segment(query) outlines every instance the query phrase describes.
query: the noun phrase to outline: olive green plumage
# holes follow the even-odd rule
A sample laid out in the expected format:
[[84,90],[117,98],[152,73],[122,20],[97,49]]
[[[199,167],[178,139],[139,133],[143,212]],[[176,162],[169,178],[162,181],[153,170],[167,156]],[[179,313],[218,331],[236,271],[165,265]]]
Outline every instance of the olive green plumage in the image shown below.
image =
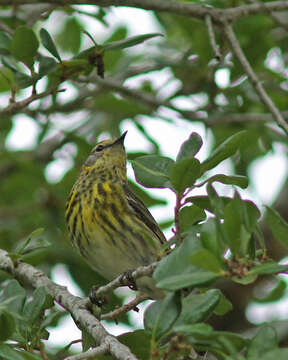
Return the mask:
[[[126,132],[121,137],[115,140],[105,140],[97,144],[93,149],[83,166],[80,175],[72,189],[66,205],[66,219],[70,235],[73,243],[92,268],[109,281],[126,271],[134,269],[142,265],[147,265],[155,261],[160,254],[162,245],[166,240],[158,225],[142,201],[132,192],[127,183],[126,170],[126,155],[123,143]],[[156,289],[152,279],[144,277],[137,280],[138,288],[153,298],[163,297],[161,291]]]

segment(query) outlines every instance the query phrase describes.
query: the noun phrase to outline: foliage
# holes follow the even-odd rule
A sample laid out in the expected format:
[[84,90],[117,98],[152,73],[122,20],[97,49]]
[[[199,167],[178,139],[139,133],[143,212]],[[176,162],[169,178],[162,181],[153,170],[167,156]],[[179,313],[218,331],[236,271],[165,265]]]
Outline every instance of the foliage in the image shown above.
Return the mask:
[[[252,70],[261,81],[248,82],[247,71],[220,20],[215,17],[196,15],[199,3],[201,9],[237,9],[247,3],[240,0],[218,1],[177,1],[173,11],[156,10],[148,12],[157,26],[149,31],[142,31],[141,25],[132,37],[128,30],[128,24],[112,25],[109,8],[90,6],[88,11],[68,0],[63,7],[33,8],[13,4],[0,7],[0,94],[2,99],[0,130],[1,141],[0,164],[0,248],[5,249],[15,265],[22,260],[44,270],[50,276],[56,265],[62,264],[86,297],[92,285],[102,285],[105,281],[88,267],[72,248],[66,233],[63,214],[66,199],[81,165],[91,148],[103,135],[118,136],[127,128],[135,130],[135,142],[143,140],[147,143],[146,151],[128,152],[138,185],[132,181],[133,190],[149,206],[163,206],[162,188],[175,197],[174,212],[162,225],[164,230],[173,225],[173,237],[169,239],[170,253],[161,258],[153,275],[156,285],[165,292],[166,297],[148,305],[144,313],[144,329],[135,329],[127,313],[123,312],[117,319],[118,323],[130,326],[131,332],[117,336],[140,360],[199,359],[252,360],[287,359],[287,331],[282,322],[259,320],[261,327],[251,323],[245,314],[249,304],[276,304],[286,296],[286,282],[281,274],[288,270],[283,259],[287,254],[288,224],[287,191],[282,186],[274,205],[261,208],[242,191],[252,184],[249,170],[254,162],[280,150],[287,156],[287,134],[278,127],[272,115],[273,111],[261,98],[257,89],[264,84],[270,99],[283,118],[287,118],[287,27],[278,13],[269,10],[270,1],[255,11],[231,20],[240,45],[252,66]],[[42,287],[32,290],[3,271],[1,275],[0,326],[0,357],[4,359],[59,359],[74,353],[69,343],[62,347],[46,346],[51,328],[56,327],[67,313],[56,308],[50,295]],[[186,135],[180,140],[175,137],[175,143],[182,142],[172,158],[162,151],[166,133],[153,134],[153,124],[159,121],[176,129],[182,127]],[[33,146],[14,148],[9,143],[10,138],[26,119],[36,130]],[[123,304],[123,296],[115,292],[100,311],[108,313]],[[179,4],[197,9],[180,17],[177,9]],[[84,349],[95,343],[82,328]],[[221,84],[217,79],[221,71],[229,75],[228,85]],[[49,176],[60,162],[65,163],[60,176]],[[90,29],[100,25],[105,35]],[[153,195],[142,187],[159,189]],[[181,105],[183,99],[190,105],[187,109]],[[110,359],[110,355],[99,355],[99,359]],[[92,23],[88,34],[86,20]],[[219,49],[213,47],[213,35]],[[228,162],[231,170],[223,171]]]

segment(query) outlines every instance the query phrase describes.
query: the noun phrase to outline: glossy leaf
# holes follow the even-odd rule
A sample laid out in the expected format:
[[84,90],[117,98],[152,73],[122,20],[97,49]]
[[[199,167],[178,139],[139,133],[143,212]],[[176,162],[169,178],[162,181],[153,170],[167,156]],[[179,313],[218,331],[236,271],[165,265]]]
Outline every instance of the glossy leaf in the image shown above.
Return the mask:
[[13,279],[13,280],[9,281],[8,285],[5,287],[3,293],[1,297],[1,302],[8,300],[7,309],[12,312],[16,313],[21,314],[22,312],[23,305],[26,297],[26,293],[24,289],[20,285],[17,280]]
[[229,176],[222,174],[217,174],[205,180],[205,183],[208,183],[219,182],[223,184],[233,185],[238,186],[243,189],[247,188],[248,186],[248,178],[245,176],[233,175],[235,176]]
[[178,275],[170,276],[165,279],[161,280],[157,283],[157,287],[161,288],[165,290],[172,291],[180,290],[180,289],[188,287],[203,286],[212,282],[220,276],[215,273],[207,271],[198,271],[190,274],[186,273]]
[[5,311],[0,311],[0,322],[1,326],[0,337],[0,341],[5,341],[9,339],[13,333],[15,329],[15,322],[13,317],[9,312]]
[[8,55],[10,52],[11,37],[6,33],[2,31],[0,31],[0,54],[3,55]]
[[233,309],[233,305],[223,293],[221,293],[220,301],[218,303],[214,311],[215,314],[221,316],[225,315],[227,313]]
[[[160,261],[155,271],[154,272],[153,277],[157,285],[163,283],[168,282],[168,287],[171,280],[173,284],[173,287],[180,288],[185,287],[185,285],[183,286],[182,282],[177,283],[178,277],[183,280],[188,281],[195,272],[199,273],[199,269],[192,265],[188,257],[195,251],[201,248],[201,245],[198,239],[192,235],[187,235],[184,239],[183,243]],[[197,277],[195,274],[195,281],[197,281]]]
[[204,161],[201,165],[201,174],[215,167],[221,162],[226,159],[232,156],[239,148],[247,132],[248,131],[244,130],[240,132],[233,135],[227,139],[215,149],[210,157]]
[[34,57],[36,56],[39,44],[39,42],[35,34],[31,28],[23,25],[18,27],[15,32],[12,40],[10,45],[10,49],[11,53],[16,59],[25,63],[28,67],[32,67],[34,61]]
[[134,46],[152,38],[160,36],[164,36],[162,34],[158,33],[149,33],[151,34],[146,34],[134,36],[123,40],[112,42],[104,44],[101,45],[101,48],[106,51],[117,50],[123,49],[129,47]]
[[41,360],[41,357],[38,356],[29,352],[16,350],[14,349],[10,346],[4,343],[0,343],[0,355],[1,359],[6,360]]
[[9,68],[5,67],[0,67],[0,92],[4,92],[9,91],[13,88],[14,80],[14,75],[13,73]]
[[193,132],[189,137],[181,146],[176,159],[176,162],[180,162],[183,160],[187,159],[192,158],[197,154],[201,147],[203,143],[203,141],[201,137],[197,133]]
[[180,209],[179,216],[180,229],[182,233],[186,232],[197,223],[206,219],[206,215],[205,211],[194,205],[190,206],[186,206]]
[[149,306],[146,310],[144,316],[144,327],[146,331],[152,332],[152,338],[159,339],[163,335],[169,331],[177,319],[180,314],[181,308],[180,298],[178,293],[174,293],[166,296],[165,300],[158,301],[151,304]]
[[182,311],[180,316],[175,325],[176,326],[191,324],[207,320],[213,312],[220,300],[221,296],[221,292],[217,289],[212,289],[202,294],[196,295],[192,295],[183,299],[182,304]]
[[211,252],[206,249],[201,249],[191,254],[189,260],[190,258],[191,263],[197,267],[203,270],[210,271],[216,273],[220,273],[222,269],[222,265],[217,257]]
[[57,63],[53,58],[49,57],[44,57],[44,56],[40,58],[39,65],[39,74],[41,77],[46,75],[53,71],[55,71],[57,66]]
[[183,193],[186,188],[192,187],[195,181],[199,177],[200,169],[200,163],[198,159],[193,158],[190,158],[177,162],[171,167],[170,176],[170,180],[173,187],[178,193]]
[[40,316],[44,311],[44,310],[53,306],[53,300],[51,296],[52,295],[47,294],[45,289],[43,288],[45,287],[39,287],[34,291],[32,301],[26,303],[23,310],[23,314],[29,323],[33,324],[37,319],[38,321]]
[[266,209],[266,221],[272,232],[275,238],[281,242],[284,246],[288,247],[288,224],[275,209],[271,209],[273,208],[267,206]]
[[169,176],[170,170],[174,163],[174,161],[169,158],[161,156],[153,155],[149,155],[147,156],[139,157],[135,160],[131,162],[134,170],[137,181],[144,186],[149,187],[153,187],[157,188],[168,187],[169,185]]
[[275,262],[268,262],[254,267],[248,272],[251,274],[275,274],[285,272],[288,270],[288,265],[282,265]]
[[46,29],[42,28],[40,31],[40,37],[43,45],[50,53],[52,55],[60,62],[61,62],[61,58],[59,54],[55,44],[52,38]]
[[278,346],[277,335],[275,329],[269,326],[265,326],[260,329],[256,335],[252,340],[249,346],[247,354],[248,356],[248,360],[261,359],[268,351],[272,350]]

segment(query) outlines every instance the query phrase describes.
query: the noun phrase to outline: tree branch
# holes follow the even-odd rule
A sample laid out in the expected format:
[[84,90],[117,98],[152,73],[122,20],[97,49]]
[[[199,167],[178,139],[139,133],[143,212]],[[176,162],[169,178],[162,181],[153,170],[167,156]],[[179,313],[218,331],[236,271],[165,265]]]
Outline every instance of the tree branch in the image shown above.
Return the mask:
[[[131,285],[131,282],[121,274],[116,278],[107,284],[98,288],[94,293],[93,296],[98,297],[100,297],[107,293],[111,292],[115,289],[121,286],[126,286]],[[138,278],[145,276],[151,276],[153,273],[155,269],[158,264],[159,263],[155,262],[151,264],[146,266],[141,266],[139,267],[131,273],[131,275],[135,280]]]
[[109,352],[109,345],[107,344],[103,344],[93,349],[91,349],[83,353],[82,353],[72,356],[67,357],[65,360],[82,360],[94,358],[98,355],[102,355],[108,352]]
[[114,320],[122,314],[127,312],[131,310],[137,310],[137,305],[146,300],[147,300],[151,299],[146,295],[141,293],[138,293],[134,299],[127,304],[125,304],[119,308],[116,309],[108,313],[101,315],[101,320]]
[[15,266],[5,250],[0,250],[0,269],[10,274],[21,282],[27,283],[36,288],[43,286],[49,294],[53,297],[56,302],[68,311],[72,316],[75,322],[81,329],[85,329],[100,346],[109,348],[109,353],[117,359],[120,360],[137,360],[136,356],[132,354],[129,348],[121,343],[113,336],[109,334],[95,317],[87,308],[85,305],[85,300],[70,294],[65,287],[58,285],[53,282],[41,271],[28,264],[20,262]]
[[269,110],[272,114],[274,118],[277,123],[285,132],[288,136],[288,123],[284,119],[282,115],[269,96],[254,71],[244,53],[236,37],[232,27],[230,24],[226,23],[224,26],[224,32],[230,44],[232,50],[244,69],[256,91],[259,97]]
[[15,113],[27,106],[31,103],[35,101],[57,92],[62,92],[66,90],[57,90],[58,84],[54,86],[41,93],[36,93],[38,94],[33,93],[32,95],[25,99],[17,102],[13,102],[9,105],[6,107],[2,109],[0,109],[0,115],[10,115]]
[[273,12],[288,10],[288,1],[273,1],[265,3],[265,8],[264,10],[262,4],[249,4],[227,9],[217,9],[210,6],[201,5],[193,3],[162,0],[98,0],[96,3],[95,0],[43,0],[40,2],[37,0],[1,0],[1,5],[12,6],[30,4],[38,4],[40,3],[62,5],[96,5],[100,7],[119,6],[117,7],[125,6],[138,8],[146,10],[152,10],[160,12],[165,12],[204,20],[207,15],[211,16],[215,22],[223,23],[223,21],[234,21],[244,17],[256,14],[264,13],[268,11]]

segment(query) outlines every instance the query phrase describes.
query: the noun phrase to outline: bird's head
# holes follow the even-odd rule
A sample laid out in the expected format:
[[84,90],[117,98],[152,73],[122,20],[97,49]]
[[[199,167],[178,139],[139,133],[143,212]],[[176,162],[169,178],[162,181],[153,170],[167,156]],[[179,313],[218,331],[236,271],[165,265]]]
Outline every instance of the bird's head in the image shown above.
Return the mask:
[[124,145],[124,141],[127,131],[120,136],[117,140],[113,139],[104,140],[98,143],[92,150],[90,154],[85,162],[83,166],[83,171],[90,171],[95,169],[96,173],[103,171],[109,170],[116,171],[121,178],[126,179],[126,155]]

